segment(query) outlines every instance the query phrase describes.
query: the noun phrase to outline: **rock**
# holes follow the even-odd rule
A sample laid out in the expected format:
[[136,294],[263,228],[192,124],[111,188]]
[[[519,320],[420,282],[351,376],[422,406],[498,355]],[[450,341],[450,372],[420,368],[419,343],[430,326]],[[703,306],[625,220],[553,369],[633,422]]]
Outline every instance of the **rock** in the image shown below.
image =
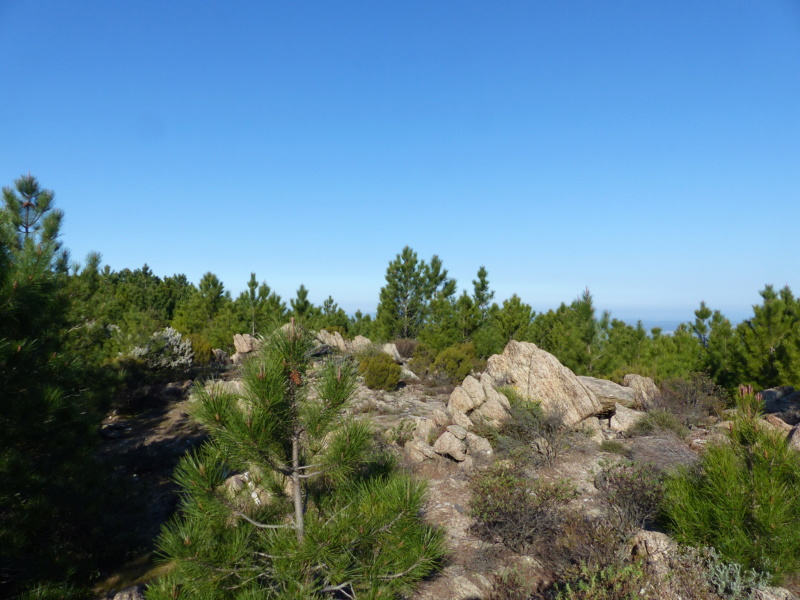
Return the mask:
[[439,427],[445,426],[451,423],[451,417],[447,413],[442,410],[437,409],[432,413],[431,417],[436,425]]
[[592,440],[599,444],[605,440],[603,433],[603,428],[600,419],[596,417],[589,417],[579,423],[576,427],[579,431],[583,431]]
[[510,416],[506,410],[497,399],[493,398],[485,402],[477,409],[472,412],[469,419],[476,425],[481,421],[485,422],[498,429]]
[[602,406],[594,394],[585,388],[571,371],[565,367],[552,355],[540,349],[532,343],[511,341],[506,347],[502,355],[495,355],[489,358],[486,371],[495,382],[506,382],[515,387],[524,398],[540,401],[545,414],[559,416],[566,426],[572,426],[585,418],[602,412]]
[[800,391],[795,391],[793,387],[789,386],[781,386],[764,390],[761,393],[764,403],[764,411],[767,413],[776,413],[800,409]]
[[610,420],[610,427],[613,431],[626,432],[647,416],[645,412],[636,410],[617,404],[615,414]]
[[479,407],[486,401],[486,395],[484,389],[480,381],[471,375],[470,375],[465,378],[460,386],[463,390],[472,399],[473,407]]
[[350,348],[353,353],[359,353],[364,352],[372,348],[372,342],[367,338],[358,334],[350,343]]
[[144,586],[138,585],[136,586],[130,587],[122,590],[118,592],[113,596],[113,600],[145,600],[144,590]]
[[653,408],[660,394],[657,386],[651,378],[642,376],[637,374],[626,374],[623,379],[623,385],[632,389],[635,393],[637,408],[642,408],[648,410]]
[[467,431],[465,440],[469,450],[470,455],[484,455],[488,456],[492,454],[493,450],[491,444],[487,439]]
[[768,423],[778,430],[782,431],[785,434],[792,431],[793,427],[775,415],[773,414],[769,414],[764,417],[764,421]]
[[754,588],[751,593],[753,600],[798,600],[798,597],[787,589],[779,587],[766,587],[762,588]]
[[415,429],[412,435],[413,435],[414,439],[420,440],[426,443],[439,431],[439,427],[432,419],[418,418]]
[[396,364],[402,364],[403,360],[398,351],[394,343],[387,343],[382,346],[382,351],[387,354],[393,359]]
[[474,424],[467,415],[462,412],[458,411],[452,411],[452,422],[468,430],[473,428]]
[[260,344],[256,338],[249,334],[235,334],[233,340],[234,346],[238,354],[245,354],[256,351],[260,348]]
[[460,462],[459,465],[460,470],[467,473],[471,473],[474,469],[474,459],[470,456],[466,456],[463,461]]
[[439,458],[438,454],[426,442],[416,439],[405,442],[404,449],[409,459],[415,462],[422,462],[425,460],[433,460]]
[[339,351],[345,353],[349,351],[349,348],[347,343],[339,332],[337,331],[331,333],[326,330],[322,329],[317,334],[316,338],[322,345],[326,345]]
[[677,543],[666,534],[654,531],[640,530],[631,541],[631,556],[636,557],[642,557],[651,560],[662,560],[677,549]]
[[625,387],[617,384],[611,381],[587,376],[578,376],[578,380],[586,387],[593,392],[604,407],[609,409],[615,404],[619,404],[629,408],[633,408],[637,407],[636,391],[629,387]]
[[800,425],[794,427],[788,435],[787,439],[788,441],[789,447],[794,449],[800,452]]
[[401,370],[401,379],[407,381],[419,381],[419,377],[415,373],[404,367]]
[[467,431],[464,427],[457,425],[451,425],[447,427],[447,431],[448,431],[454,435],[460,440],[464,440],[467,436]]
[[216,364],[223,365],[227,365],[232,363],[231,359],[227,352],[221,349],[212,349],[212,357],[211,361]]
[[486,373],[482,373],[480,380],[485,395],[486,401],[493,399],[497,400],[506,410],[510,411],[511,407],[507,397],[502,393],[495,389],[494,382],[491,376]]
[[436,441],[433,446],[433,450],[440,455],[447,455],[459,462],[465,460],[466,456],[466,447],[454,434],[449,431],[445,431]]
[[475,408],[478,407],[474,399],[460,386],[455,388],[451,394],[447,406],[451,413],[458,412],[467,414]]

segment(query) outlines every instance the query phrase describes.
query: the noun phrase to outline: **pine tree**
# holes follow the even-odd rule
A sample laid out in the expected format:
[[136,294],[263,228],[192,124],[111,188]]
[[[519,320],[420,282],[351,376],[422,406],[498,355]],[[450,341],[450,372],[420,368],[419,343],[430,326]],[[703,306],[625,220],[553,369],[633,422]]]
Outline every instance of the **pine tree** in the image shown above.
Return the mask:
[[480,321],[479,326],[483,325],[487,319],[492,300],[495,294],[489,287],[488,272],[484,266],[480,266],[477,275],[477,279],[472,281],[473,285],[473,293],[472,297],[474,304],[480,315]]
[[316,369],[308,364],[311,337],[293,322],[267,339],[261,353],[245,365],[242,394],[234,394],[218,388],[197,390],[196,417],[209,429],[211,440],[198,454],[183,459],[176,474],[183,491],[180,516],[165,528],[158,544],[165,559],[175,564],[171,573],[148,590],[149,599],[204,598],[265,598],[396,597],[434,569],[442,555],[442,535],[421,522],[419,515],[425,487],[395,470],[387,456],[375,453],[369,423],[344,416],[343,411],[355,388],[356,371],[350,362],[328,362]]
[[455,282],[448,278],[447,270],[442,268],[442,262],[436,254],[432,257],[430,265],[419,259],[416,253],[407,245],[388,266],[386,274],[386,284],[381,290],[376,319],[376,326],[379,336],[388,340],[399,338],[417,338],[429,315],[430,303],[435,298],[449,297],[455,290]]

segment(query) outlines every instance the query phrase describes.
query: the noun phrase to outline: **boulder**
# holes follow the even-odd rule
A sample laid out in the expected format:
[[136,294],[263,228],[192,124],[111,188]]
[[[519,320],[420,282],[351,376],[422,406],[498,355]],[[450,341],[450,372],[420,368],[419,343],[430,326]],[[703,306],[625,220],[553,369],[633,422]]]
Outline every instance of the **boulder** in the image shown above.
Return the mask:
[[474,427],[473,423],[467,415],[462,412],[456,411],[452,411],[452,417],[451,419],[453,423],[462,427],[468,430]]
[[430,439],[438,432],[439,428],[435,422],[431,419],[423,418],[417,418],[416,426],[412,435],[414,439],[423,441],[427,444]]
[[126,588],[117,593],[113,596],[113,600],[145,600],[144,587],[145,586],[139,585],[127,588]]
[[465,440],[469,450],[470,455],[491,455],[493,451],[490,443],[487,439],[467,431]]
[[655,404],[660,394],[657,386],[651,378],[642,376],[637,374],[626,374],[623,379],[623,385],[632,389],[635,393],[637,408],[651,409]]
[[510,416],[504,407],[494,397],[484,403],[478,408],[471,413],[469,417],[472,422],[477,425],[481,422],[485,422],[498,429]]
[[227,352],[221,349],[212,349],[212,355],[211,362],[220,365],[227,365],[232,363],[231,359]]
[[438,454],[425,442],[417,439],[413,439],[405,443],[404,448],[405,452],[409,459],[415,462],[422,462],[426,460],[431,460],[439,458]]
[[478,406],[474,398],[469,395],[460,385],[453,390],[450,396],[447,407],[451,413],[458,412],[465,414],[467,414]]
[[776,413],[800,409],[800,391],[795,391],[793,387],[789,386],[781,386],[764,390],[761,393],[764,403],[764,411],[767,413]]
[[236,350],[237,354],[246,354],[257,350],[260,348],[260,344],[256,338],[249,334],[235,334],[233,340],[234,346]]
[[597,398],[606,410],[611,410],[614,404],[619,404],[629,408],[633,408],[637,407],[636,391],[629,387],[625,387],[608,380],[585,376],[578,376],[578,380],[588,389],[594,393]]
[[369,350],[372,346],[372,342],[367,338],[358,334],[350,343],[350,348],[353,353],[360,353]]
[[789,447],[794,449],[800,452],[800,425],[793,428],[789,433],[787,438]]
[[616,411],[609,421],[610,428],[614,431],[622,432],[626,432],[647,416],[645,412],[636,410],[617,404],[616,407]]
[[394,343],[387,343],[382,346],[382,351],[387,354],[392,358],[394,362],[398,364],[402,364],[403,360],[398,351]]
[[405,381],[419,381],[419,377],[415,373],[404,367],[401,370],[401,379]]
[[779,430],[785,434],[792,431],[793,427],[781,419],[777,416],[773,414],[768,414],[764,417],[764,421],[772,425],[775,429]]
[[446,430],[456,436],[460,440],[464,440],[467,436],[467,430],[461,426],[455,424],[447,427]]
[[449,456],[459,462],[465,461],[466,455],[466,447],[464,443],[450,431],[445,431],[433,445],[433,449],[437,454]]
[[489,358],[486,371],[495,382],[503,382],[513,386],[524,398],[540,402],[545,413],[559,416],[566,426],[572,426],[587,417],[602,413],[602,405],[594,394],[581,384],[572,371],[562,365],[553,355],[542,350],[532,343],[511,341],[506,347],[502,355],[495,355]]

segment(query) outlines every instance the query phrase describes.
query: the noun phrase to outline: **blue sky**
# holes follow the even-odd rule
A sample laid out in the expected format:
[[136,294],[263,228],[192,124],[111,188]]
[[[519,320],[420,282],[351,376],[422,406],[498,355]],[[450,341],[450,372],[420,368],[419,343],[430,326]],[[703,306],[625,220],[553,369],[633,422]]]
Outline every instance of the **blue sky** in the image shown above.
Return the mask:
[[424,259],[437,253],[462,287],[485,265],[499,301],[515,292],[539,311],[571,301],[588,285],[598,305],[625,319],[689,319],[701,299],[735,319],[747,316],[766,282],[800,291],[794,236],[800,210],[800,5],[795,0],[620,1],[250,2],[0,0],[0,184],[29,171],[56,194],[57,205],[67,213],[63,239],[77,260],[96,249],[114,270],[148,263],[157,275],[184,273],[196,283],[205,271],[215,272],[235,295],[254,271],[287,299],[303,282],[317,304],[330,294],[347,310],[374,311],[388,262],[408,244]]

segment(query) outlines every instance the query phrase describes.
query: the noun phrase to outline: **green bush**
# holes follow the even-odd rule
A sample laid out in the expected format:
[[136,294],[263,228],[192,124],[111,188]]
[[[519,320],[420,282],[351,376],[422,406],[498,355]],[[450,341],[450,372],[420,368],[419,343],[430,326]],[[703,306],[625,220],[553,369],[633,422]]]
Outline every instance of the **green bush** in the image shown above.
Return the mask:
[[683,468],[666,479],[665,514],[669,525],[678,540],[691,545],[714,547],[724,561],[770,575],[775,583],[800,570],[800,493],[800,454],[788,447],[784,438],[760,426],[761,395],[754,396],[751,389],[742,391],[728,443],[710,445],[696,468]]
[[510,409],[510,417],[496,434],[496,448],[499,453],[521,461],[553,465],[560,454],[569,433],[563,426],[563,420],[557,415],[548,415],[543,412],[540,403],[522,398],[513,388],[505,387],[499,389],[509,399]]
[[604,567],[594,567],[581,565],[578,576],[571,582],[566,583],[555,597],[559,600],[637,600],[646,598],[641,593],[647,578],[642,562],[637,562],[612,564]]
[[418,343],[413,351],[409,366],[416,374],[422,377],[429,375],[432,369],[436,356],[434,350],[424,343]]
[[674,413],[661,409],[654,409],[646,413],[646,417],[639,421],[628,431],[628,435],[633,436],[638,436],[668,432],[673,433],[682,439],[688,434],[688,430]]
[[662,383],[659,395],[655,402],[655,407],[671,413],[685,426],[697,425],[711,414],[716,414],[724,408],[728,401],[728,395],[724,389],[716,385],[710,377],[703,373],[697,373],[687,378],[673,378]]
[[401,372],[401,367],[394,362],[390,356],[382,352],[377,354],[364,356],[359,363],[359,371],[364,377],[365,384],[368,388],[389,391],[396,389],[400,380]]
[[189,334],[189,338],[194,356],[193,360],[196,365],[203,366],[208,364],[211,360],[213,355],[212,350],[212,346],[209,340],[204,336],[200,334]]
[[453,384],[458,384],[474,370],[479,370],[481,367],[481,362],[476,357],[474,347],[472,343],[467,342],[462,344],[451,346],[441,351],[437,356],[433,364],[434,371],[443,375]]

